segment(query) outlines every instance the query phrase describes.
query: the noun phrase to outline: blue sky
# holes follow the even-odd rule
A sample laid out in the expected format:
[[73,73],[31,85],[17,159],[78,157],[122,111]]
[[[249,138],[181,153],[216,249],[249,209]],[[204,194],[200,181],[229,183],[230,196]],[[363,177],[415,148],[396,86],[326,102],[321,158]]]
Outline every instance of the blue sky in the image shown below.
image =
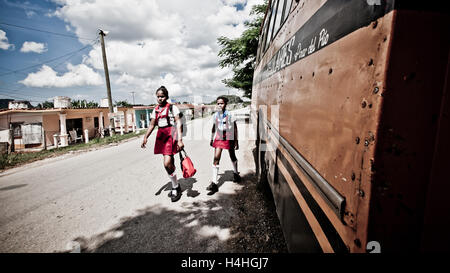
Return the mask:
[[26,1],[0,0],[0,98],[23,99],[30,100],[33,105],[46,100],[51,100],[55,96],[67,96],[72,98],[98,102],[106,96],[103,66],[98,38],[98,27],[110,32],[105,38],[112,90],[113,101],[125,100],[132,102],[131,92],[135,92],[135,103],[149,104],[154,102],[154,90],[164,84],[175,101],[211,101],[219,94],[240,94],[236,91],[225,87],[221,80],[230,76],[230,69],[219,69],[217,53],[219,48],[216,41],[219,36],[236,37],[244,30],[243,22],[247,20],[251,5],[260,3],[263,1],[231,0],[190,0],[189,4],[175,0],[90,1],[48,0]]
[[[50,14],[54,13],[57,7],[55,3],[43,0],[30,2],[26,1],[22,1],[0,0],[0,30],[5,31],[8,43],[15,46],[6,50],[0,50],[0,98],[23,99],[30,100],[33,105],[46,100],[54,96],[59,95],[74,96],[78,92],[69,90],[66,88],[49,88],[27,87],[17,82],[24,79],[31,72],[36,71],[43,63],[56,58],[60,59],[46,63],[58,72],[64,72],[65,68],[64,64],[68,61],[75,63],[80,63],[82,58],[82,54],[93,48],[89,47],[84,50],[63,58],[58,58],[64,55],[78,50],[84,46],[76,37],[75,33],[67,31],[64,21]],[[26,41],[31,41],[45,45],[45,52],[42,53],[30,52],[25,53],[20,50]],[[93,33],[92,38],[96,39],[96,33]],[[62,35],[72,36],[76,38],[67,37]],[[23,70],[28,67],[32,68]],[[56,34],[47,33],[51,32]]]

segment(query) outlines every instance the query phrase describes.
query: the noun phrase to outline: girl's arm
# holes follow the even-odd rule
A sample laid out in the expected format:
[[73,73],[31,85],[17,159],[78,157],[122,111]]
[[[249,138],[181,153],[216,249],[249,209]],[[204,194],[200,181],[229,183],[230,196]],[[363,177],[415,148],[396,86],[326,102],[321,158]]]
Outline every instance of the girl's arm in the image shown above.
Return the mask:
[[237,150],[239,149],[238,140],[238,130],[236,121],[235,120],[233,125],[234,129],[234,140],[235,138],[234,145],[235,143],[234,147],[236,151]]
[[182,123],[180,117],[177,115],[175,115],[175,119],[176,123],[178,140],[177,144],[180,150],[182,150],[184,148],[184,144],[182,140]]
[[141,148],[146,148],[147,139],[151,134],[154,129],[155,125],[155,119],[151,119],[149,127],[143,139],[143,141],[141,145]]
[[211,134],[211,137],[210,146],[213,146],[214,137],[215,133],[215,123],[213,123]]

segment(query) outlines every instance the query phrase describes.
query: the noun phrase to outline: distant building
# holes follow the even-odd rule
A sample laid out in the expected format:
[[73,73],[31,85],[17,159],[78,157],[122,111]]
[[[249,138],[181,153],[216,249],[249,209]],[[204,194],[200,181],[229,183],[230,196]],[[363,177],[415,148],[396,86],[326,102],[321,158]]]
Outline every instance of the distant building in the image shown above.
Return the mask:
[[28,109],[32,108],[32,106],[29,101],[10,101],[8,105],[8,109],[13,110]]
[[103,98],[102,100],[101,98],[100,107],[109,107],[109,103],[107,98]]
[[68,97],[60,96],[58,96],[54,98],[54,108],[70,108],[71,106],[71,99]]

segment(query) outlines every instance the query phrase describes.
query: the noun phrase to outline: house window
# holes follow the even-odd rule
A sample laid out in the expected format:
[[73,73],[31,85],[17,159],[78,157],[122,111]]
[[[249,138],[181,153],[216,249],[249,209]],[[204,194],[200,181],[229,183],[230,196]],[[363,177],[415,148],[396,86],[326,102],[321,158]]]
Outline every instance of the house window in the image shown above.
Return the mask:
[[12,123],[13,133],[14,138],[20,138],[18,139],[22,138],[22,134],[21,125],[24,123],[22,122],[18,123]]

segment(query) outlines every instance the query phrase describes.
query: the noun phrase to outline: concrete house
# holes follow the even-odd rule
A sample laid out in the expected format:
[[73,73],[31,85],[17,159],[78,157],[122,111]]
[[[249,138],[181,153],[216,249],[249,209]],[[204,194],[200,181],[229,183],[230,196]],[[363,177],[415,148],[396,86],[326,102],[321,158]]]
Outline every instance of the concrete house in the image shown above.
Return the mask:
[[[13,103],[11,109],[7,109],[0,111],[0,143],[7,143],[16,151],[32,151],[45,149],[49,147],[67,146],[75,141],[79,138],[85,141],[97,136],[103,136],[100,132],[104,133],[110,126],[109,114],[109,109],[105,107],[86,109],[78,109],[64,108],[70,105],[70,99],[65,97],[56,97],[54,103],[59,108],[38,110],[36,109],[27,109],[24,103]],[[118,107],[112,116],[115,120],[115,124],[111,126],[115,128],[116,132],[121,134],[136,130],[134,114],[133,108]]]

